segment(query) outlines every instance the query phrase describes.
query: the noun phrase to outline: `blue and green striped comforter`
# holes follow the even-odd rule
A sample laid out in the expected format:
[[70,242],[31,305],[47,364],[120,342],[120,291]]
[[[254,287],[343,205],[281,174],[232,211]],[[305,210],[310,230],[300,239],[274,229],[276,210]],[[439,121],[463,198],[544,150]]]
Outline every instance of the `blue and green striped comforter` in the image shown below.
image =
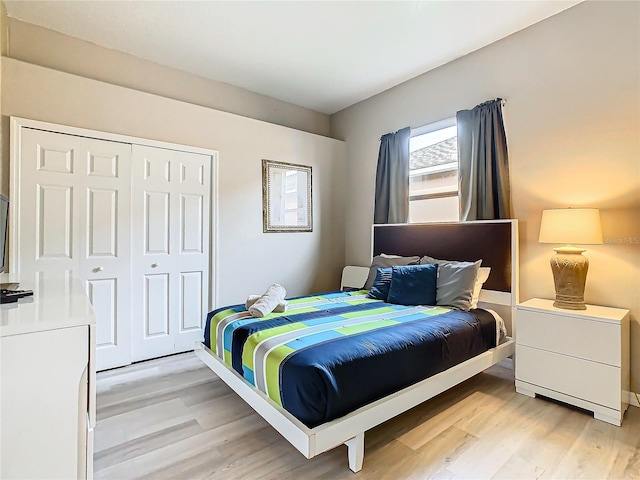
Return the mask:
[[313,427],[342,416],[362,406],[431,376],[496,346],[496,323],[492,315],[484,310],[465,312],[438,307],[393,305],[366,297],[367,290],[347,292],[332,292],[289,300],[289,310],[283,313],[274,313],[259,319],[250,316],[243,305],[221,308],[208,313],[205,331],[205,344],[248,382],[262,391],[308,426]]

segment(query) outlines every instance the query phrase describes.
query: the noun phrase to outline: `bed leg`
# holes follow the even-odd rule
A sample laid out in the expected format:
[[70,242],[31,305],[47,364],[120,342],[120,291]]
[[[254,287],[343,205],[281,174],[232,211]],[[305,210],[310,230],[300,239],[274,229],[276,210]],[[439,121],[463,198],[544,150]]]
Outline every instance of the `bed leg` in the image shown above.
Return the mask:
[[364,453],[364,432],[363,432],[346,441],[345,444],[348,448],[348,455],[349,467],[355,474],[362,469]]

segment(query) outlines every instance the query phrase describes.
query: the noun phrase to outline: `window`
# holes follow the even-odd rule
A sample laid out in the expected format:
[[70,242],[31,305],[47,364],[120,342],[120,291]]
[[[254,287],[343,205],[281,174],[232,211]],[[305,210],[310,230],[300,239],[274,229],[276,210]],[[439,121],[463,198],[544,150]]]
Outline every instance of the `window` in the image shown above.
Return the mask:
[[284,206],[285,225],[295,225],[299,222],[306,223],[307,221],[305,217],[307,212],[305,207],[304,198],[302,194],[306,192],[306,188],[299,188],[299,182],[304,182],[302,187],[306,187],[306,178],[302,178],[303,176],[299,171],[289,170],[285,173],[284,194],[285,199]]
[[420,222],[455,221],[459,220],[458,179],[457,130],[455,118],[452,118],[412,130],[410,141],[410,184],[409,221],[413,223]]

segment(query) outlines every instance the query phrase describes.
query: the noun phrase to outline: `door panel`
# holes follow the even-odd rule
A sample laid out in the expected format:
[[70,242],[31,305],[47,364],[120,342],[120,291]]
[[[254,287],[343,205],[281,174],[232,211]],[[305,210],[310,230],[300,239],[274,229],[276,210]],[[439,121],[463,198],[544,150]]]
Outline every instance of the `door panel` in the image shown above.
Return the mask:
[[180,165],[180,173],[181,171],[180,179],[181,183],[196,183],[200,186],[205,186],[205,169],[204,165],[200,164],[192,164],[181,162]]
[[169,193],[165,192],[146,192],[144,207],[144,222],[145,228],[144,235],[146,242],[145,254],[169,254],[169,238],[170,228]]
[[[144,179],[154,182],[166,183],[170,182],[171,172],[171,156],[160,154],[160,152],[152,152],[153,148],[149,147],[141,147],[146,150],[146,154],[143,153],[144,169]],[[170,149],[165,151],[170,152]]]
[[83,281],[94,306],[98,339],[96,364],[98,371],[131,363],[130,324],[130,225],[131,145],[122,143],[32,129],[23,127],[21,131],[19,241],[20,248],[18,261],[21,275],[27,278],[37,272],[55,272],[70,270]]
[[88,192],[89,196],[88,215],[87,230],[86,230],[88,249],[87,254],[88,258],[99,257],[117,257],[118,208],[118,190],[102,190],[89,188]]
[[144,294],[144,311],[145,339],[160,336],[169,336],[169,273],[161,273],[159,274],[144,275],[144,280],[145,285]]
[[118,156],[111,155],[89,154],[88,175],[91,176],[99,176],[111,178],[118,178],[118,168],[119,160]]
[[181,208],[180,234],[181,244],[180,253],[203,253],[203,232],[204,234],[203,224],[204,220],[203,215],[203,204],[204,200],[202,195],[186,194],[180,194]]
[[166,149],[133,145],[132,187],[135,193],[132,199],[133,256],[132,269],[132,298],[144,298],[144,304],[133,303],[133,318],[145,319],[138,325],[134,325],[132,340],[134,361],[166,354],[193,349],[194,342],[202,338],[202,318],[208,305],[209,260],[209,220],[211,156],[195,154]]
[[50,259],[63,258],[71,260],[73,255],[72,238],[73,238],[72,225],[73,186],[55,186],[38,184],[37,189],[36,237],[37,251],[37,259]]
[[88,295],[95,311],[99,311],[101,316],[100,320],[96,325],[96,347],[116,347],[118,343],[117,340],[117,300],[116,296],[117,288],[117,278],[109,278],[99,280],[91,280],[87,281],[88,289]]
[[38,144],[37,149],[37,170],[42,172],[73,173],[73,168],[75,149],[71,146],[56,144],[57,142],[43,144]]
[[203,272],[181,272],[180,277],[180,331],[183,332],[194,330],[202,329],[205,312],[203,308]]

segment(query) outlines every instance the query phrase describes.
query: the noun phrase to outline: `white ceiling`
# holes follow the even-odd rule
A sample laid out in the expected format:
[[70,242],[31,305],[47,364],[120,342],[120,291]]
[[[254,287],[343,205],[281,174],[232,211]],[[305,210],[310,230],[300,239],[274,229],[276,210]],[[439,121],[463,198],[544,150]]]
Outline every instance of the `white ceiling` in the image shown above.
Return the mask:
[[256,1],[169,1],[5,1],[9,16],[165,65],[215,80],[224,82],[324,113],[331,114],[407,80],[478,49],[577,4],[582,0],[553,1],[428,1]]

